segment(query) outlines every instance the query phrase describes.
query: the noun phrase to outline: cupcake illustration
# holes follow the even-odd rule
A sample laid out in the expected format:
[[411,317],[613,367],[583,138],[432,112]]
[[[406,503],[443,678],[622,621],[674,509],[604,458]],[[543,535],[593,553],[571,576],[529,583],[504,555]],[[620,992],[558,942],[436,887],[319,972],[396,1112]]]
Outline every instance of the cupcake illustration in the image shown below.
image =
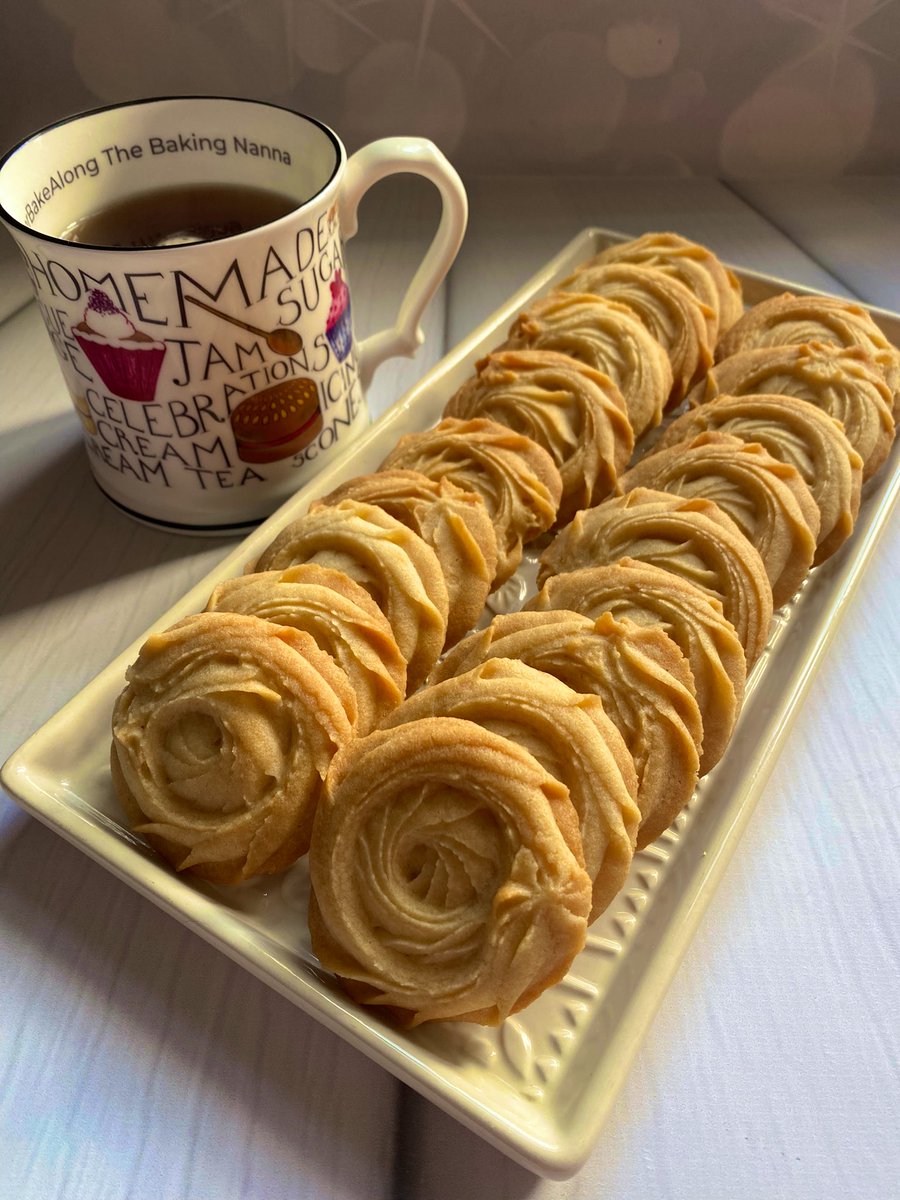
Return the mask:
[[338,360],[343,361],[350,352],[352,343],[350,292],[338,269],[330,285],[331,295],[331,303],[326,326],[326,336]]
[[153,401],[166,345],[137,329],[123,311],[117,307],[106,293],[99,289],[91,289],[83,320],[72,328],[73,335],[105,386],[118,397],[144,403]]

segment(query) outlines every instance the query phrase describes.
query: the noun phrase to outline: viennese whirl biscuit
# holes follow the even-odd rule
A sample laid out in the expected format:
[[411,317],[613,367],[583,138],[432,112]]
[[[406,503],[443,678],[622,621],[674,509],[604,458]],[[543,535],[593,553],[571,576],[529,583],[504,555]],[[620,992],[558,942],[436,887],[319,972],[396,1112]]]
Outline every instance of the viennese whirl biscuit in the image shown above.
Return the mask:
[[633,450],[634,436],[621,393],[609,377],[571,357],[548,350],[521,350],[495,352],[477,363],[476,374],[453,395],[445,407],[445,416],[463,419],[487,417],[531,438],[551,455],[562,477],[562,494],[556,521],[566,523],[578,509],[597,503],[611,493],[618,473],[625,468]]
[[667,402],[669,407],[677,405],[713,362],[714,343],[710,338],[708,319],[709,312],[689,289],[675,277],[652,266],[623,262],[581,266],[560,285],[562,289],[598,295],[622,304],[631,309],[668,354],[673,374],[673,385]]
[[658,627],[641,627],[626,620],[617,621],[607,612],[596,620],[569,611],[523,612],[499,615],[485,628],[462,640],[442,661],[433,673],[433,682],[458,675],[491,658],[514,658],[554,676],[577,692],[600,696],[605,712],[621,734],[637,771],[637,802],[642,815],[636,845],[642,848],[661,834],[689,800],[697,783],[702,735],[702,722],[689,665],[674,642]]
[[435,426],[421,433],[404,435],[382,464],[382,469],[414,469],[436,480],[446,479],[463,489],[477,492],[484,500],[496,528],[498,539],[498,563],[494,586],[498,586],[510,577],[521,561],[523,544],[537,537],[554,523],[562,494],[562,481],[558,470],[549,454],[533,440],[497,422],[484,418],[468,420],[445,418]]
[[610,245],[591,262],[599,264],[628,262],[655,267],[671,275],[687,286],[715,316],[715,326],[709,334],[712,345],[744,314],[742,288],[739,279],[706,247],[672,232],[650,232],[632,240]]
[[427,674],[442,651],[445,638],[449,602],[445,579],[435,552],[418,535],[378,507],[346,499],[339,504],[316,509],[286,526],[259,558],[254,568],[256,572],[280,570],[303,563],[313,563],[341,571],[361,585],[371,595],[388,620],[400,651],[407,663],[407,688],[412,691]]
[[344,670],[357,698],[357,734],[363,736],[402,701],[406,690],[406,662],[397,645],[390,623],[369,594],[346,574],[308,562],[285,570],[243,575],[223,581],[214,589],[206,610],[240,612],[304,631]]
[[863,459],[863,482],[871,477],[887,458],[895,435],[892,394],[876,364],[858,347],[845,348],[824,343],[756,348],[735,353],[715,365],[688,398],[690,405],[697,405],[721,395],[770,394],[795,397],[812,403],[840,422],[850,443]]
[[242,614],[210,612],[194,615],[147,639],[128,672],[113,714],[112,775],[118,797],[133,829],[147,839],[174,867],[217,883],[234,884],[257,875],[282,871],[306,852],[323,781],[334,753],[351,739],[357,700],[343,672],[306,633]]
[[447,479],[434,480],[417,471],[396,469],[380,471],[352,478],[310,507],[310,511],[348,499],[375,505],[417,533],[436,552],[447,586],[449,607],[445,644],[451,645],[473,627],[479,618],[496,574],[498,554],[496,532],[487,506],[479,494],[461,489]]
[[571,610],[596,619],[605,612],[644,626],[658,626],[679,646],[690,666],[703,725],[703,735],[700,774],[705,775],[718,762],[728,743],[741,708],[746,678],[746,658],[736,631],[723,614],[721,602],[675,574],[650,564],[627,558],[602,566],[588,567],[549,577],[540,592],[525,605],[526,611]]
[[609,376],[620,390],[636,438],[659,423],[672,389],[672,369],[665,350],[629,308],[611,300],[585,293],[557,290],[534,302],[517,317],[510,329],[508,341],[499,349],[546,349],[565,354]]
[[860,305],[837,297],[795,295],[787,292],[761,302],[748,310],[721,341],[715,354],[718,361],[738,352],[760,347],[830,343],[842,347],[860,347],[878,369],[892,394],[895,420],[900,413],[900,351],[889,340],[866,309]]
[[720,432],[762,445],[773,457],[794,467],[807,485],[819,511],[820,521],[814,565],[818,564],[834,553],[852,532],[859,508],[862,479],[862,460],[847,439],[839,423],[813,404],[790,396],[751,395],[737,397],[721,396],[683,414],[669,426],[657,444],[658,450],[690,441],[701,433],[709,431]]
[[578,816],[585,866],[594,886],[590,922],[596,918],[622,887],[631,863],[640,814],[636,802],[637,776],[619,732],[606,715],[598,696],[579,694],[550,675],[518,661],[494,658],[466,673],[421,689],[387,718],[384,727],[390,727],[426,716],[450,716],[472,721],[525,747],[553,777],[565,784]]
[[772,589],[774,606],[779,607],[794,595],[813,563],[820,520],[818,507],[797,469],[772,457],[761,445],[718,433],[703,433],[691,441],[660,449],[644,458],[621,477],[617,486],[624,493],[636,488],[649,488],[688,497],[713,499],[760,552]]
[[750,668],[766,644],[772,615],[772,591],[760,554],[725,512],[712,500],[688,499],[666,492],[637,488],[620,497],[611,498],[595,508],[580,512],[540,556],[538,579],[539,588],[553,574],[614,562],[627,557],[654,564],[687,580],[721,601],[724,615],[736,629]]
[[309,914],[312,949],[325,967],[338,975],[352,997],[363,1003],[389,1006],[402,1021],[459,1020],[496,1025],[562,978],[585,942],[592,886],[583,864],[577,815],[565,786],[551,776],[525,748],[474,723],[450,717],[427,717],[357,739],[335,758],[317,814],[309,860],[312,889]]

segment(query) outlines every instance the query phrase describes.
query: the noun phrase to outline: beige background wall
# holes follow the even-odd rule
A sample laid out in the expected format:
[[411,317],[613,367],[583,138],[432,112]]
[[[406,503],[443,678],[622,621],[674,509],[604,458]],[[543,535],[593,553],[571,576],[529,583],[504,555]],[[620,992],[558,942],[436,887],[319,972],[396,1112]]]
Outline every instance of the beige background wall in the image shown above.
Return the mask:
[[457,0],[6,0],[2,7],[6,50],[0,85],[0,141],[5,147],[36,126],[85,107],[150,94],[201,92],[247,95],[311,111],[335,126],[350,149],[381,134],[411,132],[432,136],[464,171],[761,175],[896,171],[900,162],[900,0]]

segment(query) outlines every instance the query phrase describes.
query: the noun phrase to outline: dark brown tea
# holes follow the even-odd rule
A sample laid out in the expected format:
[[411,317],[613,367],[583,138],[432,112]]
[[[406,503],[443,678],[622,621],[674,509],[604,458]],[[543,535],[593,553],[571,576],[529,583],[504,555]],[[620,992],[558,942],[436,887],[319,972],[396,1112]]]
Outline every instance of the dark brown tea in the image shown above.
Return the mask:
[[254,229],[285,216],[300,205],[297,199],[248,185],[201,184],[160,188],[115,202],[76,222],[61,235],[67,240],[96,246],[125,248],[171,246],[222,239]]

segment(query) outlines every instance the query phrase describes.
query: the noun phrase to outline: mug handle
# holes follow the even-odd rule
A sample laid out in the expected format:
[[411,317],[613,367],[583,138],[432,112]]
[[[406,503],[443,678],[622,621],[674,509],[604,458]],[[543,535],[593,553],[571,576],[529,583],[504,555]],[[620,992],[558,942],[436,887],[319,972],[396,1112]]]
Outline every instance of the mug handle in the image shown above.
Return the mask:
[[377,367],[392,356],[412,356],[425,339],[420,324],[422,314],[446,275],[458,252],[466,228],[468,209],[466,193],[459,175],[439,149],[429,140],[412,137],[391,137],[372,142],[354,153],[348,160],[338,202],[341,236],[347,242],[358,230],[357,210],[362,197],[373,184],[392,174],[406,172],[421,175],[433,183],[441,194],[442,212],[438,229],[404,296],[394,326],[380,331],[362,340],[358,349],[358,373],[363,390],[367,388]]

